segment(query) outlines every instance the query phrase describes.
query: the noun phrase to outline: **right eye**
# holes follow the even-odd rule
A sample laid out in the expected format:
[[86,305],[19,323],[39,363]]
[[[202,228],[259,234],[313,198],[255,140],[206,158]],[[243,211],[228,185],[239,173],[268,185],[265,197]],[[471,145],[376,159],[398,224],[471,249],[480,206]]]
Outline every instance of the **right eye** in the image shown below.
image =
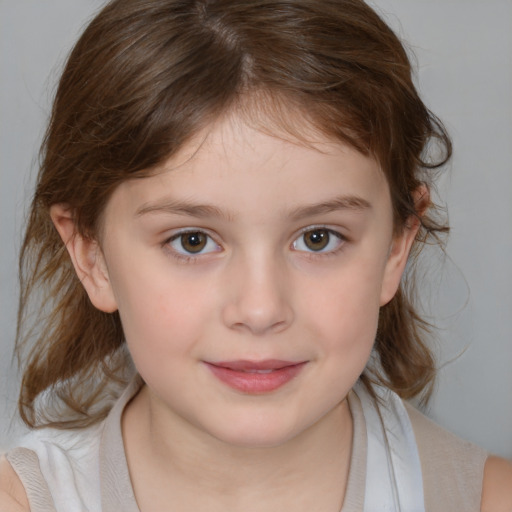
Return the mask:
[[220,246],[207,234],[201,231],[188,231],[186,232],[182,232],[175,235],[168,241],[168,245],[176,252],[183,255],[196,255],[217,252],[221,250]]

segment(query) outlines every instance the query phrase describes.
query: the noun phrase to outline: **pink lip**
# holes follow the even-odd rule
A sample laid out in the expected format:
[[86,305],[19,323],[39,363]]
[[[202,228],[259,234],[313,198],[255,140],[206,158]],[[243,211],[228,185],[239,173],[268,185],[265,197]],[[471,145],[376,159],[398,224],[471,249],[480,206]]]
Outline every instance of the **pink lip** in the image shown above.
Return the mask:
[[250,394],[261,394],[273,391],[283,386],[294,378],[302,369],[305,365],[307,361],[299,362],[276,360],[252,361],[242,360],[237,361],[215,362],[216,363],[205,362],[206,365],[215,377],[232,388]]

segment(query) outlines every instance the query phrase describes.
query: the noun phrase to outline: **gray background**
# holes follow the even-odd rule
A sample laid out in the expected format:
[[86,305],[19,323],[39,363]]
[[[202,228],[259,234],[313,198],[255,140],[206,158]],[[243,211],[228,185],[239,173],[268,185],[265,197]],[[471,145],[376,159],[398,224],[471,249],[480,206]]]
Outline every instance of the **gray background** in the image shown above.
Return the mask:
[[[374,4],[409,43],[417,58],[420,89],[427,103],[445,122],[454,140],[455,157],[440,183],[440,196],[448,204],[452,228],[447,259],[435,251],[428,254],[426,278],[421,287],[425,305],[438,327],[437,345],[441,367],[437,390],[428,412],[431,417],[454,432],[498,454],[512,458],[512,88],[512,0],[374,0]],[[18,378],[11,360],[15,328],[17,294],[16,261],[27,200],[31,192],[37,161],[37,153],[55,84],[65,56],[84,23],[103,2],[99,0],[0,0],[0,274],[0,451],[11,445],[22,430],[13,419]]]

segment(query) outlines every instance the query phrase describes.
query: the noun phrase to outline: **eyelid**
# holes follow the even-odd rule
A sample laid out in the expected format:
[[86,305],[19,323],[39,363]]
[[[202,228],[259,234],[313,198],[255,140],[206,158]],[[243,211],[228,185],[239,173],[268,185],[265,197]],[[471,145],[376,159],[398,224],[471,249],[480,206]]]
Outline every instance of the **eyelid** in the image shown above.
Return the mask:
[[[216,237],[211,234],[208,229],[200,228],[188,227],[176,231],[163,242],[163,246],[167,247],[167,248],[172,255],[178,259],[194,260],[199,257],[222,251],[222,246],[217,242]],[[203,250],[197,253],[189,252],[185,250],[181,251],[171,246],[171,242],[172,242],[189,233],[200,233],[206,236],[209,241],[207,244],[211,242],[215,243],[215,249],[204,252]]]

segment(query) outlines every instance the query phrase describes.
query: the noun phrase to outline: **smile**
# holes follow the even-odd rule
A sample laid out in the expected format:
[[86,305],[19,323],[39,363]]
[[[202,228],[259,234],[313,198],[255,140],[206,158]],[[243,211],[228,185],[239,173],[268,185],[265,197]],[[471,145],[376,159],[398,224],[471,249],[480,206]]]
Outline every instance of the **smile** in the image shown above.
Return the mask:
[[217,362],[213,363],[207,362],[205,364],[215,377],[223,383],[235,390],[250,394],[262,394],[272,392],[283,386],[292,380],[299,374],[306,364],[307,361],[297,362],[277,360],[253,361],[238,360],[238,361]]

